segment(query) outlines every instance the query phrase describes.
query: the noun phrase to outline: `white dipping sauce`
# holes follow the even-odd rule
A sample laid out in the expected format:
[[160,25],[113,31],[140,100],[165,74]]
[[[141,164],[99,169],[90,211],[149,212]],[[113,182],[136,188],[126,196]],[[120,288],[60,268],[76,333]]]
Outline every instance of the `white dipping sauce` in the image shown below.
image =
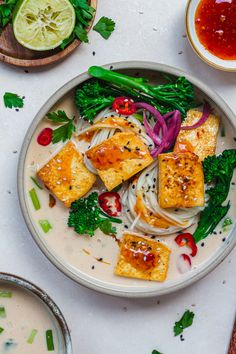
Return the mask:
[[[0,297],[0,307],[5,307],[6,316],[2,318],[0,315],[0,328],[4,328],[0,335],[0,354],[40,354],[53,353],[60,354],[65,352],[59,351],[60,344],[59,339],[62,335],[54,317],[43,302],[28,291],[16,286],[12,286],[7,283],[0,283],[0,293],[4,291],[12,293],[12,297],[8,298],[4,297]],[[46,331],[52,329],[54,346],[54,351],[48,351],[46,339]],[[32,344],[27,342],[33,329],[37,331]]]

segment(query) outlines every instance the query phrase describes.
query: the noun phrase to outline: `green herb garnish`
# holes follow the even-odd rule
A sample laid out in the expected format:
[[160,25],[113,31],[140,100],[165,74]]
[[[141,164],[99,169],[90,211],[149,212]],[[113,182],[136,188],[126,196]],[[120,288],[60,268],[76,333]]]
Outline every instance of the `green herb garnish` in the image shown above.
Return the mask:
[[192,325],[194,316],[195,316],[194,313],[188,310],[187,309],[179,321],[175,322],[174,328],[173,328],[175,336],[176,336],[182,333],[184,329]]
[[29,192],[30,197],[32,201],[34,207],[36,211],[40,209],[41,207],[40,202],[38,198],[37,193],[35,189],[36,188],[32,188]]
[[41,190],[44,188],[40,185],[40,184],[37,179],[31,176],[32,177],[30,177],[34,184]]
[[53,333],[51,329],[50,329],[46,331],[46,339],[47,347],[48,351],[54,351],[54,346]]
[[67,116],[65,112],[61,110],[56,111],[58,112],[52,112],[47,114],[47,118],[54,123],[59,123],[63,124],[60,127],[53,130],[52,139],[52,143],[55,144],[61,141],[64,142],[71,139],[72,135],[72,133],[76,131],[76,128],[74,124],[75,116],[71,119]]
[[15,6],[18,0],[3,0],[3,2],[0,6],[0,34],[3,29],[11,20],[12,13]]
[[16,108],[22,108],[24,106],[24,102],[23,98],[22,98],[18,95],[13,93],[7,92],[6,92],[3,97],[4,104],[6,108],[8,108],[12,109],[13,107]]
[[96,229],[100,228],[104,233],[108,234],[112,234],[116,233],[116,229],[112,226],[112,222],[117,223],[122,223],[121,220],[110,216],[106,214],[99,208],[98,199],[98,193],[93,192],[86,198],[82,198],[72,203],[69,215],[68,222],[68,227],[73,227],[75,232],[79,234],[87,234],[93,236]]
[[233,224],[233,220],[232,222],[231,218],[228,217],[226,218],[225,219],[222,226],[223,230],[227,230],[229,226],[231,226]]
[[112,19],[102,16],[93,28],[93,30],[99,33],[104,39],[108,39],[111,35],[115,28],[115,23]]
[[0,307],[0,318],[5,318],[6,316],[6,314],[5,307],[1,306]]
[[154,350],[153,349],[152,354],[162,354],[162,353],[156,350]]
[[4,330],[4,328],[0,327],[0,335]]
[[12,298],[12,292],[8,291],[6,291],[2,290],[2,292],[0,289],[0,298]]
[[94,15],[95,9],[89,5],[89,1],[87,0],[70,0],[70,1],[74,8],[76,15],[76,22],[75,27],[70,37],[65,39],[62,43],[60,47],[63,49],[68,45],[75,39],[77,38],[78,39],[82,42],[88,42],[88,37],[87,30],[85,30],[89,27],[90,23],[91,19],[92,20]]
[[208,204],[205,208],[201,213],[199,222],[196,230],[193,235],[196,242],[198,242],[206,237],[213,232],[215,228],[227,213],[230,207],[230,201],[225,206],[223,204],[227,198],[229,193],[231,180],[233,176],[234,170],[236,166],[236,149],[232,149],[230,150],[225,150],[221,155],[217,156],[208,156],[203,162],[204,177],[205,183],[206,183],[212,186],[206,191],[210,198]]
[[48,220],[39,220],[39,223],[41,227],[44,232],[44,233],[48,233],[52,228],[52,227]]
[[33,329],[30,334],[27,340],[28,345],[29,344],[33,344],[36,334],[37,336],[38,331],[35,329]]

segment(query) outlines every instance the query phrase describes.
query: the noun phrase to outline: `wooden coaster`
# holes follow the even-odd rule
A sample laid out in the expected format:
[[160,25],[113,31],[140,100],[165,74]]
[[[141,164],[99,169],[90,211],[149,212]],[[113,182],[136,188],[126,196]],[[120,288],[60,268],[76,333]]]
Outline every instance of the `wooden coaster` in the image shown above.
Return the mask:
[[[57,48],[53,50],[47,51],[35,51],[25,48],[18,43],[14,36],[12,25],[8,24],[4,29],[0,37],[0,60],[6,63],[22,67],[39,67],[55,63],[63,59],[73,52],[81,43],[78,39],[75,40],[67,47],[63,50]],[[91,0],[90,4],[96,11],[97,5],[97,0]],[[95,12],[92,20],[89,27],[87,28],[87,32],[89,32],[92,26],[96,12]]]

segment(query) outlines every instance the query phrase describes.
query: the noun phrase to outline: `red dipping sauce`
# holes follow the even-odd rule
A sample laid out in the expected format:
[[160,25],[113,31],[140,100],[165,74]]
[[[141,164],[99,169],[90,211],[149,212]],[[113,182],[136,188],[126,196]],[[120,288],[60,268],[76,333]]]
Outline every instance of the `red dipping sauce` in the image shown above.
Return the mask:
[[201,0],[196,11],[195,17],[195,21],[196,31],[199,39],[203,46],[210,52],[214,55],[222,59],[227,60],[236,60],[236,0]]

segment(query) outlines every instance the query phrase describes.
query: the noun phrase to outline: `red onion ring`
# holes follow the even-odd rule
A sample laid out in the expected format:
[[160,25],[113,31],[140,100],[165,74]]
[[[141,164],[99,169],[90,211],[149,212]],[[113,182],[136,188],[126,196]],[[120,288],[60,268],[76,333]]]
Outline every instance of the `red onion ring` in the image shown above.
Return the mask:
[[209,103],[205,103],[203,107],[203,110],[202,115],[198,122],[191,126],[183,126],[182,125],[181,130],[190,130],[195,129],[199,127],[206,122],[210,115],[212,110],[210,105]]

